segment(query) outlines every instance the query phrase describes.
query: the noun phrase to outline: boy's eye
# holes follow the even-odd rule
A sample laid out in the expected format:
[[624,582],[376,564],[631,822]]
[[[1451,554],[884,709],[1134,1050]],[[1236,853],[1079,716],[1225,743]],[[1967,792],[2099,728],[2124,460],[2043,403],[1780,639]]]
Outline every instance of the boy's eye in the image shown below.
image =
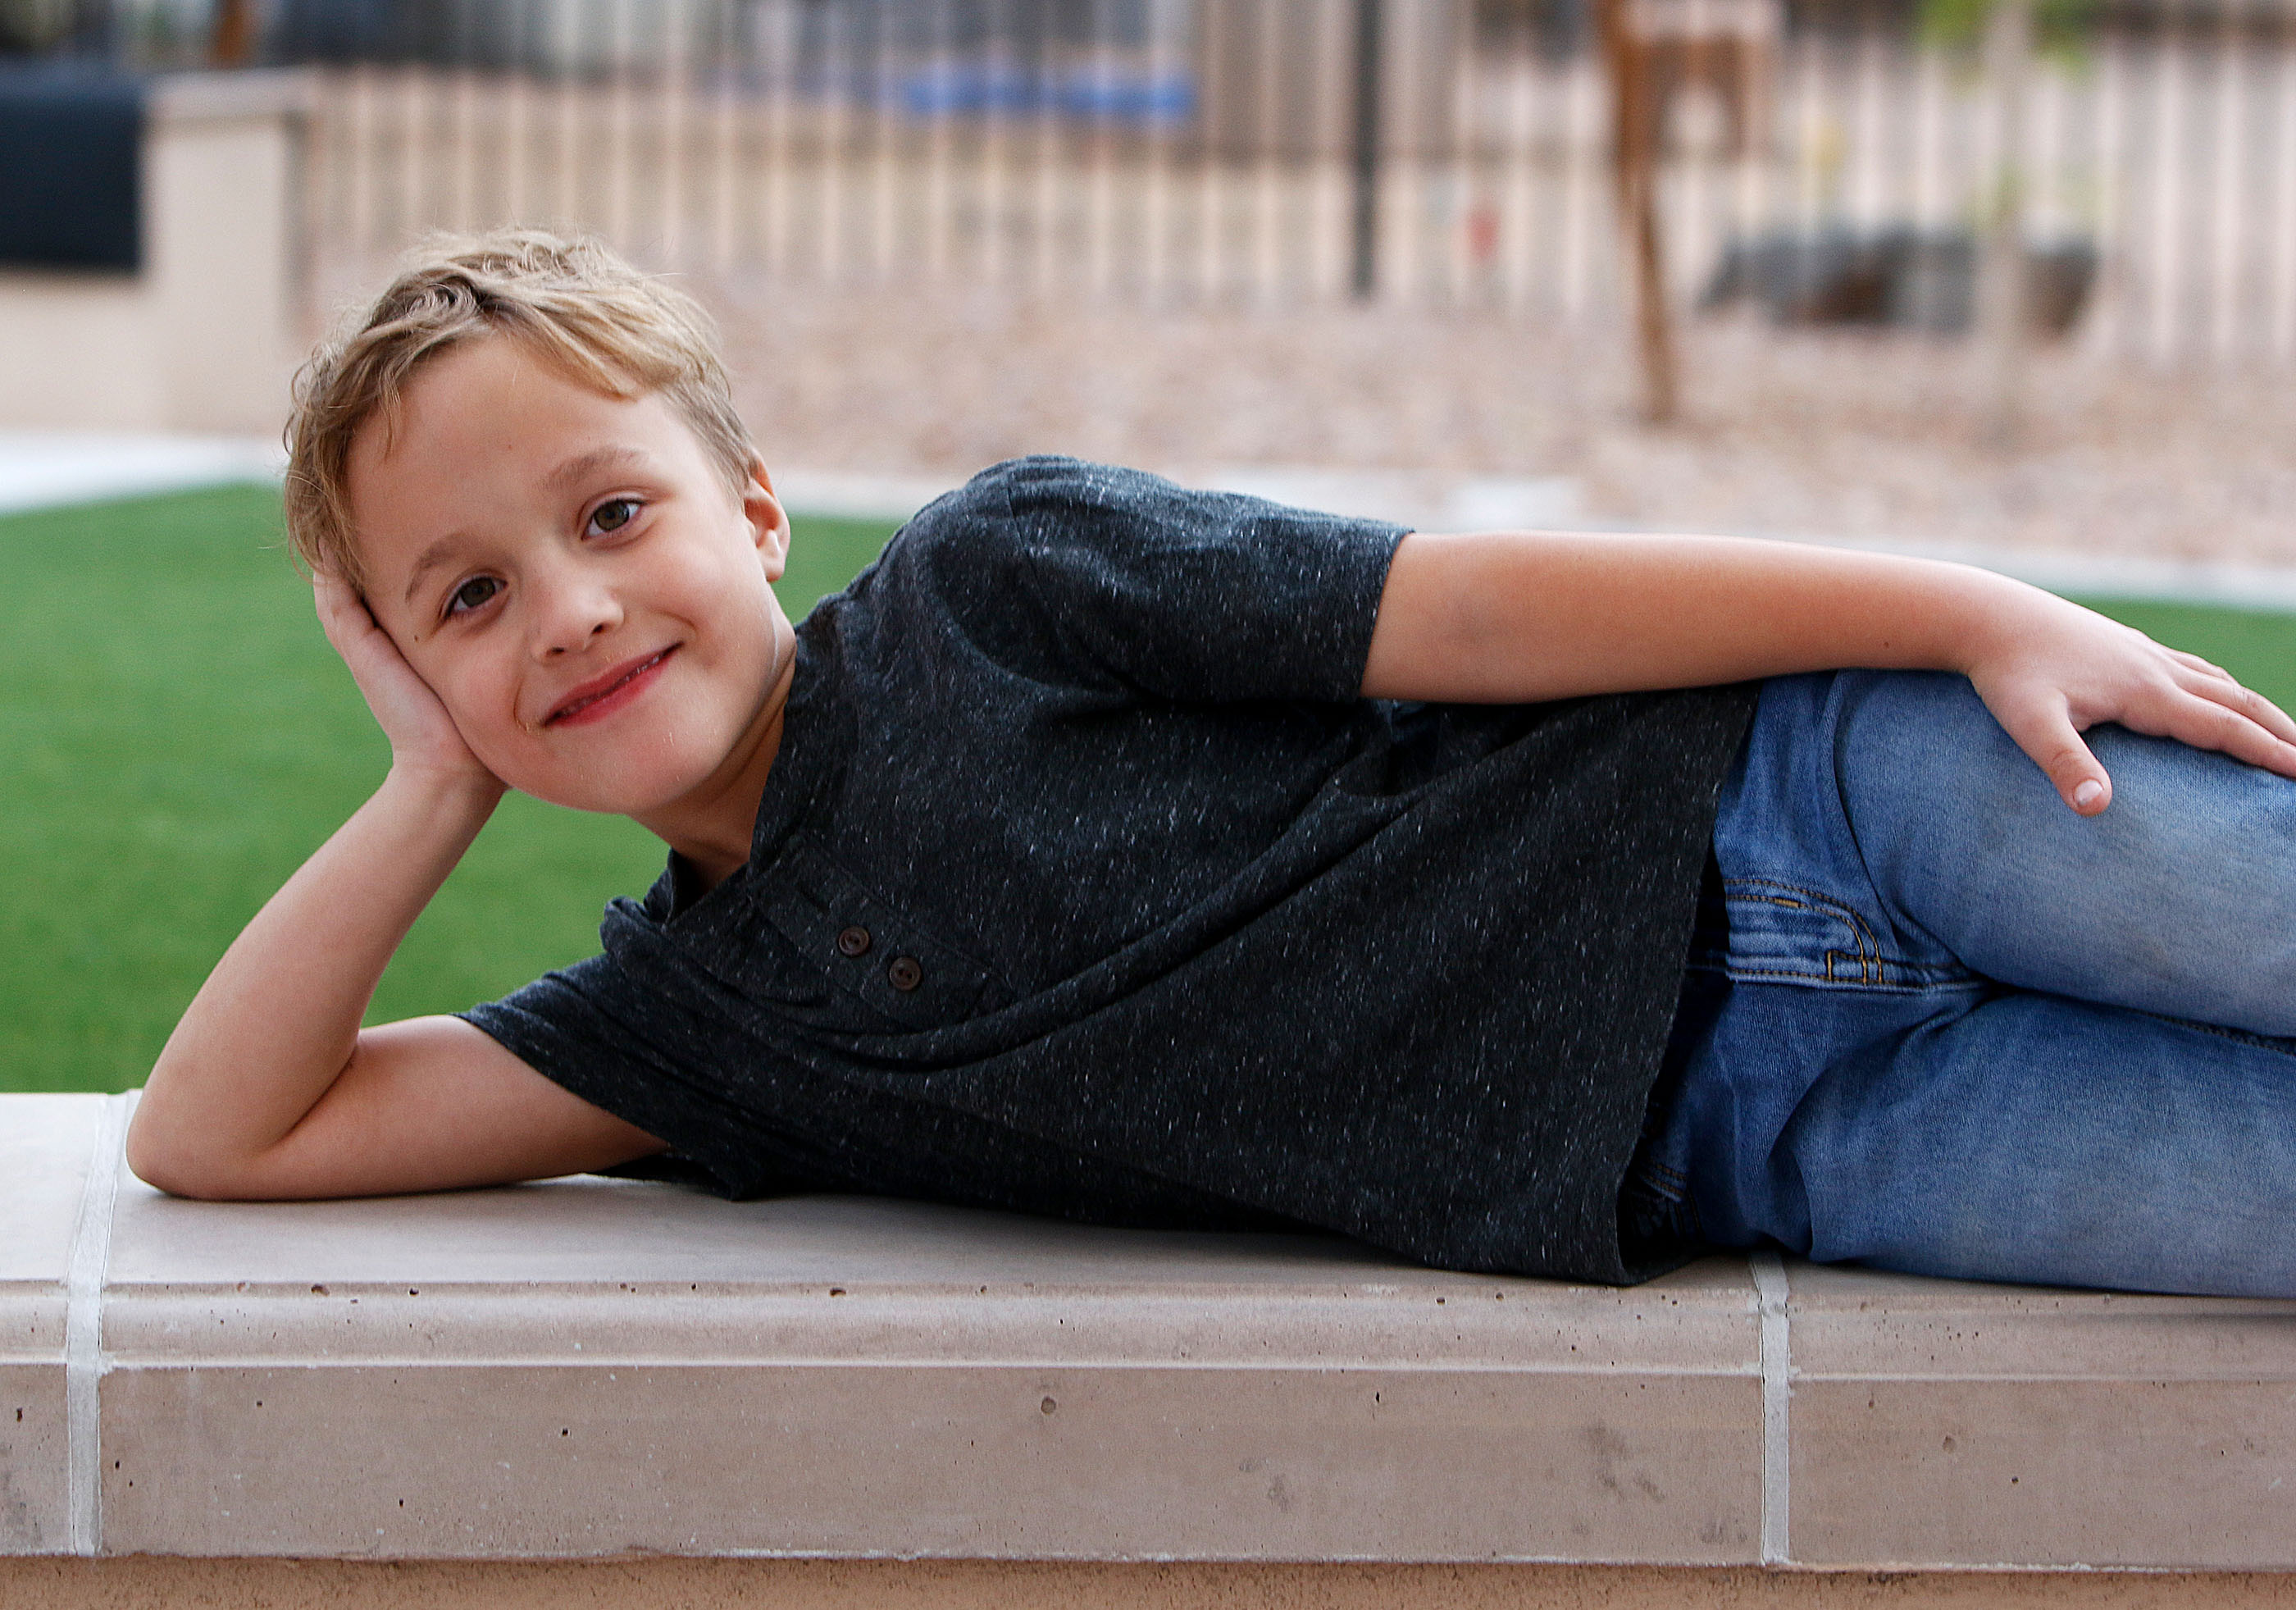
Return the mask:
[[611,533],[623,528],[635,517],[639,506],[636,499],[616,498],[601,505],[592,514],[590,522],[593,529],[603,534]]
[[475,577],[461,584],[450,596],[447,611],[449,617],[475,610],[482,606],[500,591],[502,583],[493,577]]

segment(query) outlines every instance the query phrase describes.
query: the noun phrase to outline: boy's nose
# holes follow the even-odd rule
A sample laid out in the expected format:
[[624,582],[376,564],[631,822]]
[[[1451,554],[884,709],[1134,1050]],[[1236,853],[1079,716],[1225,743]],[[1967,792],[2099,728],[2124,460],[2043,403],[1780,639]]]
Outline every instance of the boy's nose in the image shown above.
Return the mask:
[[622,620],[622,612],[616,596],[607,587],[579,582],[565,582],[542,588],[534,614],[533,651],[538,659],[549,659],[579,652],[599,637],[611,632]]

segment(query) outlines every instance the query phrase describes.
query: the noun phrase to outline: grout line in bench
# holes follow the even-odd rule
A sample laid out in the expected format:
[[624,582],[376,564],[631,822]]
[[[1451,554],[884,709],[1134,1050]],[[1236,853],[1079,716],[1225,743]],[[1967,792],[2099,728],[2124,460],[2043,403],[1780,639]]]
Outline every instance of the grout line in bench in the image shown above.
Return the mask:
[[1789,1309],[1790,1287],[1781,1255],[1772,1249],[1753,1253],[1749,1261],[1759,1305],[1763,1421],[1760,1562],[1766,1566],[1791,1564],[1790,1404],[1792,1363]]
[[126,1124],[135,1097],[122,1093],[105,1099],[77,1224],[69,1273],[65,1355],[67,1440],[68,1548],[75,1555],[90,1557],[101,1552],[102,1541],[100,1384],[106,1365],[102,1349],[102,1309],[109,1272],[112,1224],[121,1169]]

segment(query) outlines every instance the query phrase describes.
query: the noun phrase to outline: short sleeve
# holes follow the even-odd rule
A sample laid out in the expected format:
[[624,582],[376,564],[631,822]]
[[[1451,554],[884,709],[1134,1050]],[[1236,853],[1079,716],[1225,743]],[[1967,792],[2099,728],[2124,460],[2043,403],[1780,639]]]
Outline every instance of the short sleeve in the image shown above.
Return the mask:
[[[889,550],[875,579],[878,610],[922,642],[953,626],[971,645],[1010,670],[1039,680],[1112,687],[1180,702],[1353,699],[1357,695],[1389,564],[1404,527],[1301,510],[1238,494],[1194,491],[1139,472],[1061,458],[1026,458],[998,465],[918,515]],[[946,621],[898,620],[902,611],[945,612]]]
[[554,1082],[668,1144],[670,1154],[635,1171],[648,1177],[684,1178],[717,1195],[744,1197],[775,1188],[760,1178],[755,1151],[740,1144],[743,1116],[724,1099],[680,1075],[680,1067],[709,1067],[726,1052],[703,1030],[653,1000],[605,954],[548,973],[497,1001],[479,1005],[459,1014]]

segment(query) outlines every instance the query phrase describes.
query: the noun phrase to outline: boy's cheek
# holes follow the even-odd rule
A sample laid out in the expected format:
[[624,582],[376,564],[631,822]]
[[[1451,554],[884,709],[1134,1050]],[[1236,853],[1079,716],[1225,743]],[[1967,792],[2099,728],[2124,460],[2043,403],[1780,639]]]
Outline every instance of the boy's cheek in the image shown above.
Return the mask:
[[514,694],[444,677],[426,677],[467,745],[480,760],[500,775],[502,765],[514,763],[513,747],[524,735],[523,724],[517,718]]

